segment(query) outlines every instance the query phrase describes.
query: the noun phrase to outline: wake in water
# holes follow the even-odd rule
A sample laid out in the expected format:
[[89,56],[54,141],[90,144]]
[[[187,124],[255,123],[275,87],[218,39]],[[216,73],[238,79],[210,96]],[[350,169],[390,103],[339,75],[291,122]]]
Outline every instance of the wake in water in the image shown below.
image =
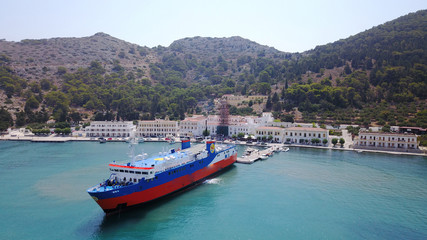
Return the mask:
[[203,183],[206,184],[219,184],[223,181],[222,180],[221,178],[212,178],[214,179],[209,179],[204,181]]

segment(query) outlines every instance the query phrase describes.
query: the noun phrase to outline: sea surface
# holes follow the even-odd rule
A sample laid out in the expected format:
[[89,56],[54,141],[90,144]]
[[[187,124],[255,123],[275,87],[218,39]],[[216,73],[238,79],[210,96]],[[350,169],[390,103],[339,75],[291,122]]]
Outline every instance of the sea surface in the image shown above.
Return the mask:
[[[107,218],[101,209],[86,192],[88,188],[109,177],[108,165],[112,160],[121,161],[127,159],[128,145],[124,143],[111,143],[101,144],[92,142],[42,143],[0,141],[0,239],[427,239],[427,157],[419,157],[313,149],[292,148],[289,152],[278,153],[266,160],[249,165],[236,164],[222,174],[198,186],[155,203]],[[143,143],[138,146],[139,150],[153,155],[172,146],[165,143]],[[245,147],[239,146],[239,156],[243,153]]]

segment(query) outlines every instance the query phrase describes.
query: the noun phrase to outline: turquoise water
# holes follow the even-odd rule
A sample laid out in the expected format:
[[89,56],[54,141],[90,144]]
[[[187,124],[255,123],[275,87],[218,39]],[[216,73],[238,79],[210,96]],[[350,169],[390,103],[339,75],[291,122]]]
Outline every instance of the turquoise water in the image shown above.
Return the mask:
[[[237,164],[226,172],[199,186],[148,206],[107,218],[85,190],[108,177],[107,164],[112,160],[123,160],[129,148],[125,143],[40,143],[0,141],[0,176],[2,180],[0,199],[0,239],[7,239],[309,239],[427,239],[427,158],[324,150],[291,148],[289,152],[276,154],[267,160],[248,165]],[[150,155],[170,145],[159,143],[144,143],[139,145]],[[245,149],[239,146],[239,153]]]

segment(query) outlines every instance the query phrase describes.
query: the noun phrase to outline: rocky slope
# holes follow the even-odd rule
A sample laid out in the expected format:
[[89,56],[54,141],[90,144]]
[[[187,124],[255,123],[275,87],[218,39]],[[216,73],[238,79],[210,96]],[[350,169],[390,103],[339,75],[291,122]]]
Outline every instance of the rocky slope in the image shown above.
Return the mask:
[[71,71],[75,71],[79,68],[89,66],[92,61],[99,61],[110,72],[114,65],[114,60],[118,60],[127,71],[131,71],[137,68],[143,69],[147,69],[150,62],[156,62],[157,58],[150,48],[144,47],[121,40],[104,33],[98,33],[90,37],[74,38],[58,38],[35,40],[23,40],[19,42],[0,41],[0,52],[11,58],[11,66],[18,76],[31,81],[46,78],[57,80],[57,68],[61,66]]

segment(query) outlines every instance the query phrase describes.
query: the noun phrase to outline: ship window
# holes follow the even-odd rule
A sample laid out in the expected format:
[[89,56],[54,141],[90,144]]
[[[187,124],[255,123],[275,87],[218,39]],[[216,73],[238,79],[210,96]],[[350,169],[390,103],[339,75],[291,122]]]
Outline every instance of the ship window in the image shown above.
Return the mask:
[[110,168],[110,171],[112,171],[114,170]]
[[124,172],[124,170],[120,170],[120,172]]
[[142,172],[140,173],[146,175],[148,173],[146,172]]
[[126,170],[125,169],[125,173],[128,173],[130,171]]
[[168,175],[171,175],[171,172],[168,172]]
[[156,176],[155,179],[158,179],[158,176]]
[[118,169],[114,169],[115,172],[119,172],[119,170]]
[[141,174],[141,172],[139,171],[134,172],[137,174]]
[[129,171],[129,173],[136,173],[133,171]]
[[135,184],[137,181],[137,179],[135,177],[134,180]]

